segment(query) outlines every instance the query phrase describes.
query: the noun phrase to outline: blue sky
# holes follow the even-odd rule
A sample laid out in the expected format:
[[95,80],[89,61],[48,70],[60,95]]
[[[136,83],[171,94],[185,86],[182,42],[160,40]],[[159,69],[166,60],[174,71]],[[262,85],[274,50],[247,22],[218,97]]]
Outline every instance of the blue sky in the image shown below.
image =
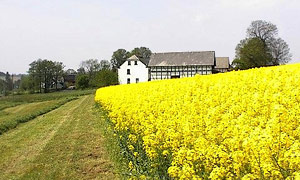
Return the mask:
[[289,44],[293,58],[292,63],[300,62],[300,22],[298,18],[300,10],[300,2],[295,0],[178,0],[70,0],[0,0],[0,71],[8,71],[12,73],[25,73],[28,69],[28,64],[39,58],[63,62],[67,68],[77,69],[81,61],[92,58],[103,59],[110,59],[113,52],[121,47],[130,50],[136,47],[144,46],[148,47],[154,52],[187,51],[197,51],[212,50],[216,52],[216,56],[229,56],[231,61],[234,57],[236,44],[246,36],[246,29],[253,20],[262,19],[276,24],[279,30],[279,36]]

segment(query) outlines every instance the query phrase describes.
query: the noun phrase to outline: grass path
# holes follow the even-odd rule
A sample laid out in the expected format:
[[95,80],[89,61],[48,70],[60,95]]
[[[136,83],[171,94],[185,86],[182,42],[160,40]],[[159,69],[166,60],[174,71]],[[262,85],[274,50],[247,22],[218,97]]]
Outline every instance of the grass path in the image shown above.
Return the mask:
[[0,136],[0,179],[117,179],[112,163],[109,160],[107,153],[104,148],[104,144],[100,129],[99,117],[95,115],[93,107],[94,104],[92,95],[82,97],[77,100],[72,101],[51,112],[41,116],[29,122],[25,123],[10,131]]
[[30,112],[39,110],[50,105],[53,105],[57,103],[59,101],[57,100],[51,100],[53,101],[48,101],[38,102],[23,104],[13,107],[7,108],[1,111],[0,116],[0,122],[5,120],[8,119],[16,117],[16,113],[19,116],[25,115],[29,113]]

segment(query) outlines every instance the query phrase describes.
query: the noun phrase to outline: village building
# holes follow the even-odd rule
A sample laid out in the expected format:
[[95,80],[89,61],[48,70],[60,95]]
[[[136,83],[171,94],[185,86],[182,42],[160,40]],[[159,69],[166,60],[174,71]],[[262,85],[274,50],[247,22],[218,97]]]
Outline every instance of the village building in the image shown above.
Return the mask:
[[192,77],[196,74],[206,75],[207,74],[212,74],[215,63],[215,51],[201,51],[199,52],[181,52],[159,53],[153,53],[150,58],[148,66],[150,70],[150,80],[157,80],[177,78],[188,77]]
[[192,77],[198,74],[202,75],[206,75],[219,72],[227,72],[229,69],[229,58],[225,57],[215,58],[215,51],[199,51],[197,52],[179,52],[157,53],[153,53],[150,57],[149,61],[141,60],[135,55],[129,58],[119,67],[118,71],[118,75],[120,84],[126,84],[142,82],[157,80],[178,78],[187,77]]
[[229,57],[216,57],[216,64],[215,69],[214,67],[215,72],[228,72],[230,67],[229,61]]
[[129,58],[119,67],[118,72],[119,83],[122,84],[126,84],[142,82],[146,82],[149,80],[148,73],[149,75],[147,66],[148,62],[147,60],[141,60],[136,56],[134,55]]

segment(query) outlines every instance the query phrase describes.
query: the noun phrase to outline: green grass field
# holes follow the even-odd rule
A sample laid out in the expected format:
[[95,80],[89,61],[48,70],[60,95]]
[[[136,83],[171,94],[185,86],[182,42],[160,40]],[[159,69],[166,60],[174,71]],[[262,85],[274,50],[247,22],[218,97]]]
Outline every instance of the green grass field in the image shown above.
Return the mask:
[[[19,124],[16,128],[10,130],[0,135],[0,179],[119,179],[120,177],[114,162],[109,159],[111,152],[109,154],[106,148],[107,144],[103,134],[103,130],[105,121],[96,110],[93,95],[87,95],[79,97],[75,100],[66,103],[46,114],[40,115],[28,122]],[[48,100],[32,103],[28,103],[5,109],[0,112],[0,123],[4,119],[12,118],[16,114],[21,114],[44,107],[57,103],[61,98],[50,100],[47,98],[39,98]]]
[[73,100],[77,98],[77,97],[71,97],[67,98],[64,98],[50,101],[46,101],[31,103],[22,104],[14,107],[4,109],[4,110],[0,111],[0,135],[5,132],[16,127],[17,127],[18,124],[27,122],[37,117],[53,110],[68,102]]
[[43,94],[31,94],[17,95],[13,95],[2,97],[0,97],[0,110],[2,110],[9,107],[13,107],[21,104],[25,104],[28,103],[46,101],[60,99],[65,98],[69,98],[76,97],[89,94],[93,94],[94,92],[94,90],[77,90],[75,91],[64,91],[51,93]]

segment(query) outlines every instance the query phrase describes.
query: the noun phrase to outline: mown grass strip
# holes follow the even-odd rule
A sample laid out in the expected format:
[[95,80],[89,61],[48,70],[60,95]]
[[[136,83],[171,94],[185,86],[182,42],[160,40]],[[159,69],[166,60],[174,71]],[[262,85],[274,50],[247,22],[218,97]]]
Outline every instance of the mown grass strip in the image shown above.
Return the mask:
[[2,103],[1,101],[0,107],[0,111],[7,108],[13,107],[24,103],[18,102],[13,102],[7,101],[3,101]]
[[6,133],[0,136],[0,179],[81,179],[85,180],[94,179],[120,179],[115,170],[116,168],[109,158],[109,153],[105,148],[105,143],[101,130],[104,119],[99,119],[98,113],[95,111],[94,106],[93,95],[81,97],[64,105],[57,109],[24,124],[20,124],[17,128]]
[[95,93],[95,90],[78,90],[74,91],[65,91],[57,92],[42,94],[27,94],[17,95],[13,95],[2,97],[0,97],[0,111],[5,109],[8,108],[17,106],[23,104],[36,102],[40,102],[52,100],[56,100],[63,99],[67,97],[71,98],[72,97],[77,97],[91,94]]
[[109,152],[110,159],[112,160],[115,166],[117,172],[115,173],[119,174],[119,178],[122,179],[128,179],[132,177],[132,173],[128,166],[129,161],[125,158],[126,156],[126,152],[120,145],[119,136],[113,129],[113,124],[109,118],[107,112],[102,108],[100,104],[96,103],[95,102],[94,115],[99,118],[99,125],[101,133],[104,139],[105,149],[106,147],[107,152]]
[[[73,91],[65,91],[49,93],[41,94],[29,94],[17,95],[13,95],[2,97],[0,99],[0,104],[5,104],[6,103],[8,102],[13,103],[11,102],[20,103],[25,103],[38,102],[52,100],[56,99],[60,99],[68,97],[75,97],[92,94],[96,91],[94,90],[77,90]],[[0,106],[1,109],[1,105]]]
[[78,99],[78,97],[69,97],[71,98],[67,98],[57,101],[59,102],[53,105],[47,106],[41,110],[29,112],[29,113],[22,116],[15,116],[14,118],[10,118],[1,122],[0,123],[0,135],[16,127],[17,127],[18,124],[27,122],[37,117],[47,113],[54,110],[58,108],[66,103],[76,99]]

